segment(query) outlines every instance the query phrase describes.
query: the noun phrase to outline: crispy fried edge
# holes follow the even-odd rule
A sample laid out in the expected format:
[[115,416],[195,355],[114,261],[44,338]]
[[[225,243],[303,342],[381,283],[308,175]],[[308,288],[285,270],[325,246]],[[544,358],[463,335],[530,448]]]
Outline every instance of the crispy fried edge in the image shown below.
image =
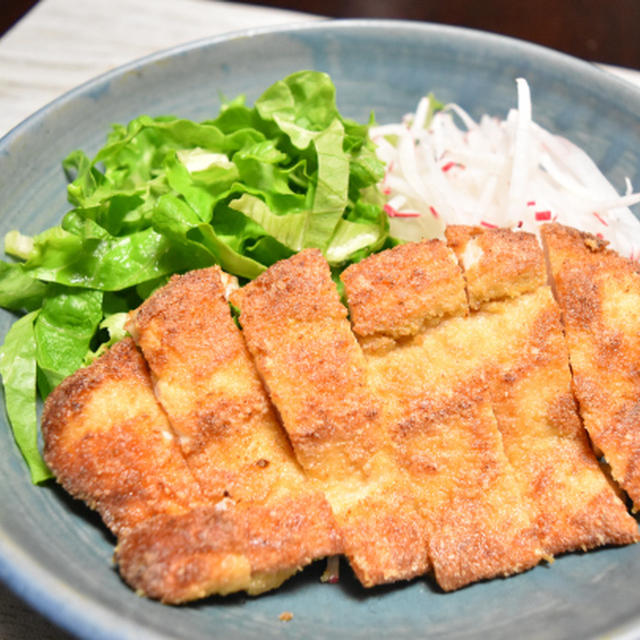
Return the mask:
[[370,256],[344,270],[340,277],[344,285],[349,304],[351,320],[354,332],[361,337],[385,335],[395,338],[414,335],[425,325],[436,323],[448,316],[466,314],[467,304],[461,272],[454,256],[444,243],[438,240],[430,240],[417,243],[407,243]]
[[[555,223],[543,225],[541,232],[550,275],[553,279],[553,290],[561,308],[571,356],[572,333],[575,329],[593,337],[602,309],[594,276],[606,269],[612,278],[629,276],[635,279],[640,273],[639,265],[609,249],[607,241],[570,227]],[[637,423],[638,401],[630,398],[609,420],[606,426],[595,424],[591,414],[595,411],[602,415],[611,414],[610,405],[601,392],[601,385],[594,385],[588,376],[577,370],[573,361],[573,384],[583,422],[595,447],[607,457],[613,479],[625,490],[633,502],[634,510],[640,509],[640,437],[632,426]],[[606,362],[607,377],[612,377],[624,364],[614,340],[612,344],[596,344],[600,352],[599,357]],[[604,439],[610,435],[623,441],[630,433],[636,441],[632,450],[623,452],[624,463],[616,456],[611,456],[612,449]]]
[[[83,412],[93,392],[107,380],[137,379],[141,384],[148,386],[148,393],[153,394],[148,378],[146,363],[130,338],[126,338],[114,345],[94,363],[75,372],[60,383],[46,399],[42,416],[42,428],[45,460],[54,473],[58,482],[73,496],[84,501],[90,508],[98,511],[109,529],[118,534],[136,525],[139,521],[156,513],[156,502],[162,504],[165,494],[162,472],[159,476],[153,505],[146,504],[146,509],[136,513],[123,512],[118,494],[113,495],[103,484],[100,474],[95,474],[95,469],[76,466],[78,461],[77,456],[70,455],[63,444],[64,432],[69,420]],[[186,510],[198,496],[199,489],[188,468],[175,441],[166,445],[175,448],[178,467],[183,466],[186,477],[179,501]],[[158,406],[158,418],[169,429],[169,425]],[[179,508],[177,503],[173,508]]]
[[534,290],[546,282],[544,256],[536,237],[532,234],[520,231],[515,232],[508,229],[489,229],[460,225],[453,225],[446,228],[445,233],[449,247],[454,251],[464,272],[470,307],[476,310],[489,301],[515,297]]

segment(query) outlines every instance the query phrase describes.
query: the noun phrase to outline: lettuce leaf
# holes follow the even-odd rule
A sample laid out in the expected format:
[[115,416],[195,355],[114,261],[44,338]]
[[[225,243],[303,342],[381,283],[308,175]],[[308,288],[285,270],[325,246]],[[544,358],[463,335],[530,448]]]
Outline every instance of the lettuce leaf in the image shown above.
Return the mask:
[[46,284],[30,275],[25,273],[21,265],[19,264],[0,261],[0,307],[13,311],[30,311],[40,307],[46,291]]
[[36,310],[17,320],[10,328],[0,351],[0,372],[3,381],[6,412],[12,427],[14,438],[28,467],[33,483],[40,483],[52,476],[38,449],[38,428],[36,404],[36,342],[34,330],[34,322],[39,314]]
[[[104,145],[92,159],[79,149],[64,158],[63,167],[69,179],[68,196],[71,208],[59,224],[30,238],[14,230],[7,235],[4,248],[17,261],[0,263],[0,306],[16,312],[34,312],[20,319],[6,337],[1,364],[10,421],[35,479],[45,475],[32,449],[36,385],[43,399],[63,378],[94,359],[123,334],[124,316],[173,274],[214,264],[246,281],[254,278],[275,262],[307,247],[321,248],[335,272],[389,243],[389,229],[376,186],[385,172],[368,137],[368,124],[343,118],[336,105],[336,90],[328,74],[301,70],[274,84],[250,107],[241,95],[223,104],[217,115],[200,123],[172,116],[152,117],[144,114],[128,123],[113,125]],[[18,392],[16,380],[29,379],[28,391]]]
[[103,292],[87,289],[81,289],[52,285],[49,289],[34,324],[34,332],[36,343],[36,357],[39,373],[39,389],[43,399],[58,384],[82,365],[92,339],[103,317],[102,304]]

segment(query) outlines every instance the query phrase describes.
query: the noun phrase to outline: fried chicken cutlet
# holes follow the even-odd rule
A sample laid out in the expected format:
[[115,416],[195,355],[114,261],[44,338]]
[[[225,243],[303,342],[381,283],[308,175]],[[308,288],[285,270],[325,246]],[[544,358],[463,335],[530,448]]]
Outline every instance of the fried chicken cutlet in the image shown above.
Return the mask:
[[248,347],[286,429],[297,457],[308,474],[325,493],[332,507],[343,537],[346,554],[359,580],[367,586],[411,578],[425,572],[428,567],[425,537],[420,517],[414,507],[410,487],[388,454],[378,402],[368,387],[365,359],[352,333],[327,263],[318,250],[305,250],[289,259],[275,264],[258,278],[232,294],[231,300],[240,310],[240,321]]
[[175,432],[188,465],[209,500],[237,506],[250,511],[280,513],[280,520],[267,517],[261,535],[266,541],[291,543],[293,529],[305,541],[296,549],[282,545],[282,558],[296,558],[294,568],[299,568],[313,560],[342,552],[341,540],[330,507],[321,491],[313,487],[300,467],[259,378],[225,298],[225,285],[222,272],[217,266],[174,277],[132,313],[127,328],[140,347],[151,371],[156,396],[165,411]]
[[[107,525],[118,537],[121,573],[131,586],[165,602],[179,602],[217,591],[225,592],[248,587],[251,582],[251,567],[247,558],[238,548],[238,542],[226,538],[221,544],[219,534],[210,539],[208,546],[201,544],[194,564],[193,547],[184,547],[171,563],[160,567],[157,562],[146,559],[143,567],[137,557],[147,554],[157,539],[171,540],[176,527],[196,515],[207,517],[200,489],[186,464],[170,426],[153,393],[147,366],[130,338],[115,345],[89,367],[79,370],[56,387],[45,403],[42,422],[46,461],[66,490],[98,511]],[[232,529],[233,519],[226,518],[218,529]],[[150,536],[150,522],[155,528]]]
[[637,540],[637,526],[599,466],[578,415],[571,389],[571,375],[559,309],[546,282],[546,273],[543,253],[534,234],[459,226],[450,226],[446,231],[448,241],[463,267],[471,306],[476,310],[469,319],[469,332],[460,335],[472,344],[481,344],[481,362],[490,385],[494,411],[507,455],[513,467],[542,547],[550,555],[607,544],[626,544]]
[[492,410],[490,390],[473,351],[482,348],[459,338],[468,328],[468,308],[462,275],[452,252],[442,242],[436,240],[402,245],[375,255],[347,268],[342,275],[355,333],[366,347],[369,378],[374,394],[382,401],[388,438],[392,444],[396,463],[408,472],[428,537],[430,559],[438,582],[444,590],[452,590],[481,579],[514,573],[535,566],[541,557],[519,489],[506,456]]
[[[407,244],[366,259],[343,273],[355,338],[324,258],[310,249],[276,265],[233,297],[241,310],[244,338],[230,315],[218,267],[175,277],[130,317],[130,330],[148,356],[154,376],[131,338],[121,341],[90,366],[69,377],[49,396],[42,416],[46,459],[62,486],[97,510],[118,538],[116,557],[122,577],[138,592],[171,603],[241,590],[256,594],[275,587],[313,559],[345,551],[364,586],[414,577],[431,568],[446,591],[480,579],[525,570],[547,554],[611,543],[635,542],[638,528],[597,463],[575,409],[559,310],[544,280],[541,253],[528,236],[459,227],[449,229],[449,240],[464,268],[466,282],[451,250],[440,241]],[[626,317],[637,310],[636,281],[596,239],[579,233],[581,248],[562,228],[548,257],[570,310],[599,321],[578,335],[578,362],[620,357],[607,391],[617,403],[617,389],[633,379],[635,325]],[[634,418],[631,387],[622,400],[625,419],[609,429],[605,442],[628,461],[625,482],[635,461],[622,434]],[[599,256],[591,262],[581,256],[597,299],[582,295],[576,258],[584,249]],[[587,386],[585,423],[607,402]],[[606,345],[592,345],[606,325]],[[573,383],[577,391],[583,379],[578,371]],[[615,344],[630,352],[618,356]]]
[[547,224],[540,229],[547,255],[555,293],[561,309],[573,375],[573,384],[583,422],[594,445],[605,456],[613,477],[632,499],[635,511],[640,509],[640,318],[640,274],[638,265],[608,249],[605,242],[592,235],[556,224]]
[[[132,313],[127,328],[137,343],[150,367],[156,395],[168,416],[189,466],[211,500],[228,498],[237,502],[252,500],[260,502],[292,493],[311,491],[307,478],[297,462],[286,435],[279,422],[249,355],[239,329],[235,324],[225,297],[222,273],[217,266],[174,277]],[[321,492],[315,491],[319,505],[328,509]]]
[[142,522],[158,514],[184,514],[200,502],[200,490],[185,462],[172,430],[154,397],[146,365],[131,339],[125,339],[114,346],[89,367],[78,371],[59,384],[45,402],[42,419],[45,459],[58,481],[72,495],[97,510],[110,530],[118,536],[129,532]]
[[214,504],[205,496],[186,463],[170,424],[155,398],[147,366],[132,340],[128,338],[115,345],[89,367],[79,370],[56,387],[45,403],[42,423],[46,461],[66,490],[98,511],[107,525],[118,537],[116,558],[121,575],[136,591],[168,603],[179,603],[215,593],[224,594],[240,590],[257,593],[277,586],[315,555],[311,548],[325,533],[326,523],[309,521],[304,503],[284,500],[274,507],[244,508],[223,500]]

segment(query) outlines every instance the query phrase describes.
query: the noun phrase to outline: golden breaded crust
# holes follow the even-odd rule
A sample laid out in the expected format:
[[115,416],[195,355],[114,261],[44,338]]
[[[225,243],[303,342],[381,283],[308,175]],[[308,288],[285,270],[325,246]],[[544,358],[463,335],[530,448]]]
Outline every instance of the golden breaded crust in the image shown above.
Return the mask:
[[[189,523],[204,503],[203,496],[186,463],[168,422],[155,398],[146,364],[131,339],[127,338],[112,347],[89,367],[79,370],[60,384],[46,400],[42,422],[46,459],[61,484],[73,495],[83,500],[98,511],[109,528],[118,536],[119,540],[141,540],[135,551],[146,560],[133,566],[123,562],[123,578],[136,588],[151,582],[156,588],[147,595],[169,601],[173,596],[173,584],[157,581],[167,568],[153,553],[154,546],[179,533],[167,529],[155,540],[151,537],[152,523]],[[250,588],[252,584],[251,565],[236,549],[248,543],[247,536],[238,539],[233,551],[220,545],[217,555],[209,555],[198,571],[183,571],[180,576],[183,599]],[[220,526],[201,531],[202,543],[214,545],[229,528]],[[188,548],[175,560],[192,567],[202,561],[197,557],[188,558]],[[139,538],[142,530],[148,535]]]
[[365,474],[364,466],[381,445],[376,427],[378,409],[366,386],[365,360],[350,330],[345,308],[341,303],[327,264],[319,250],[306,250],[289,259],[275,264],[263,274],[232,295],[232,301],[240,310],[240,320],[244,337],[258,369],[280,414],[297,456],[304,468],[316,478],[326,480]]
[[250,583],[251,567],[242,544],[247,540],[246,531],[242,527],[243,523],[212,506],[204,506],[179,516],[158,516],[147,520],[119,540],[115,555],[119,571],[125,581],[141,595],[174,604],[202,598],[212,593],[225,594],[240,590]]
[[[342,552],[342,544],[331,510],[322,492],[313,487],[296,461],[285,432],[279,423],[224,296],[224,283],[218,266],[173,277],[167,285],[156,292],[131,316],[130,329],[150,364],[155,383],[155,391],[180,439],[188,463],[209,499],[230,501],[247,509],[246,519],[254,512],[264,514],[255,520],[253,534],[279,553],[268,567],[256,567],[253,554],[249,553],[252,572],[259,570],[278,572],[287,569],[297,569],[312,560]],[[299,528],[308,527],[307,539],[316,546],[290,546],[304,536]],[[290,529],[293,519],[297,519],[296,531],[301,532],[294,540]],[[264,513],[288,514],[274,520]],[[318,529],[312,522],[319,517],[323,525]],[[255,543],[247,538],[245,547]]]
[[335,286],[330,276],[330,268],[318,249],[306,249],[286,260],[279,261],[249,284],[231,294],[230,301],[241,309],[242,314],[258,319],[269,319],[272,323],[299,322],[313,322],[321,318],[339,320],[346,318],[346,310],[339,297]]
[[109,528],[118,535],[130,530],[146,519],[158,514],[182,514],[199,500],[200,491],[187,466],[169,424],[154,397],[146,365],[131,339],[125,339],[114,346],[90,366],[78,371],[63,381],[46,399],[42,419],[42,430],[44,438],[44,455],[47,463],[66,490],[98,511]]
[[510,464],[505,455],[492,407],[490,393],[485,380],[479,375],[461,377],[460,385],[444,398],[438,396],[438,389],[434,387],[431,402],[422,402],[409,413],[407,419],[414,422],[414,433],[404,436],[403,448],[409,456],[419,456],[424,476],[414,472],[415,484],[421,483],[423,511],[430,530],[429,552],[438,584],[446,591],[457,589],[476,581],[520,572],[535,566],[541,559],[540,546],[532,531],[531,524]]
[[552,276],[561,270],[564,260],[592,262],[592,258],[597,257],[606,260],[610,259],[615,263],[623,263],[637,271],[637,267],[632,263],[612,250],[607,248],[609,243],[605,240],[594,235],[574,228],[555,223],[548,223],[541,226],[541,237],[546,255],[550,262]]
[[522,232],[513,232],[507,229],[488,229],[459,225],[451,225],[445,231],[448,245],[452,248],[464,270],[470,307],[477,310],[484,302],[516,297],[524,293],[532,291],[546,282],[546,275],[543,254],[536,238],[533,234]]
[[467,305],[461,273],[454,256],[439,239],[417,243],[409,243],[370,256],[359,263],[349,266],[341,275],[349,302],[349,307],[353,329],[359,337],[368,337],[380,334],[395,338],[414,335],[424,326],[438,321],[444,317],[466,313]]
[[233,320],[224,293],[224,284],[218,266],[173,277],[167,285],[157,291],[132,314],[128,327],[150,365],[156,394],[180,439],[181,446],[190,467],[208,496],[215,500],[230,496],[236,500],[265,501],[272,493],[302,490],[306,485],[306,480],[295,459],[285,433],[279,423],[249,355],[239,330]]
[[593,443],[604,455],[611,468],[612,476],[630,496],[636,509],[640,508],[640,431],[637,427],[639,414],[640,380],[638,365],[640,358],[640,277],[638,265],[606,248],[606,243],[591,235],[555,224],[542,226],[541,232],[554,282],[554,290],[561,308],[573,374],[573,383],[582,418]]
[[405,580],[424,575],[431,567],[428,552],[428,541],[425,528],[415,506],[413,492],[408,489],[406,481],[395,482],[383,471],[383,478],[389,478],[388,483],[379,477],[380,486],[369,490],[361,499],[352,499],[347,508],[337,512],[348,558],[356,576],[363,586],[368,587]]
[[371,354],[369,360],[371,385],[383,404],[397,463],[408,473],[429,541],[429,555],[438,583],[446,590],[456,589],[474,581],[524,570],[540,561],[539,545],[530,532],[531,524],[510,464],[505,455],[493,412],[489,390],[482,374],[482,367],[461,348],[460,333],[466,330],[467,318],[452,318],[385,354]]
[[[452,591],[461,588],[479,580],[504,577],[528,570],[540,562],[541,556],[538,541],[533,529],[526,527],[527,519],[522,504],[513,500],[514,492],[506,502],[494,492],[493,499],[478,500],[471,492],[459,491],[452,496],[444,516],[436,520],[436,527],[430,541],[429,549],[438,583],[444,591]],[[514,516],[512,520],[504,515],[510,511]]]
[[[43,418],[46,458],[59,481],[69,492],[98,510],[107,525],[119,536],[119,548],[124,549],[120,566],[124,580],[149,596],[168,602],[179,602],[215,593],[228,593],[239,590],[257,592],[273,588],[311,560],[342,552],[342,544],[329,506],[321,492],[310,489],[288,496],[260,486],[261,474],[272,463],[263,457],[256,464],[256,472],[252,478],[256,498],[266,493],[271,499],[270,503],[246,500],[237,504],[229,497],[214,505],[206,499],[187,465],[166,417],[156,401],[146,364],[130,338],[115,345],[91,366],[75,373],[55,389],[46,402]],[[180,546],[187,539],[196,540],[199,545]],[[223,512],[225,517],[212,517]]]
[[199,507],[185,514],[170,516],[161,515],[147,520],[120,540],[116,552],[118,567],[125,580],[141,594],[168,603],[176,604],[204,597],[213,593],[225,595],[242,589],[253,595],[275,588],[307,564],[319,557],[318,551],[322,549],[327,556],[335,553],[337,547],[326,542],[335,538],[332,515],[326,502],[316,493],[292,499],[283,499],[275,505],[236,504],[228,498],[216,504]]
[[571,388],[571,377],[559,310],[547,286],[519,298],[492,304],[470,318],[476,329],[476,341],[482,340],[493,399],[493,407],[503,439],[506,453],[513,467],[542,547],[547,554],[557,554],[572,550],[592,548],[604,544],[625,544],[637,540],[637,525],[613,490],[595,458],[577,412]]
[[[389,350],[368,350],[369,381],[374,394],[382,403],[387,436],[392,445],[395,462],[407,473],[428,539],[429,554],[438,583],[446,590],[458,588],[473,581],[523,570],[536,564],[541,559],[511,466],[504,454],[501,439],[491,407],[491,398],[482,370],[481,341],[469,348],[460,337],[468,328],[466,296],[463,279],[451,253],[444,244],[431,242],[402,245],[386,252],[383,260],[367,259],[356,265],[353,272],[368,286],[345,287],[354,322],[358,315],[367,317],[371,326],[383,327],[389,332],[406,327],[401,313],[403,300],[388,283],[402,283],[404,273],[440,274],[449,280],[445,283],[437,277],[426,277],[420,281],[420,295],[437,309],[447,308],[458,316],[447,313],[434,315],[430,327],[423,326],[430,308],[415,306],[415,320],[421,331],[411,339],[405,339]],[[377,286],[382,271],[386,280]]]
[[[460,336],[469,338],[469,345],[481,344],[485,370],[492,390],[493,406],[507,455],[514,469],[542,548],[549,555],[611,543],[627,543],[636,540],[637,526],[616,495],[595,459],[577,413],[571,390],[571,377],[559,310],[542,275],[543,253],[532,235],[506,230],[489,231],[467,227],[451,227],[446,233],[464,265],[469,296],[480,310],[469,318],[469,332]],[[469,245],[477,237],[487,242],[494,237],[493,255],[479,244],[469,251]],[[519,265],[519,254],[526,256]],[[594,504],[600,505],[598,510],[591,509]]]
[[406,484],[386,456],[378,404],[368,388],[364,357],[352,333],[327,263],[318,250],[307,250],[277,264],[232,296],[232,301],[239,307],[243,334],[303,467],[325,492],[341,529],[347,557],[361,582],[366,586],[414,577],[427,570],[426,542]]

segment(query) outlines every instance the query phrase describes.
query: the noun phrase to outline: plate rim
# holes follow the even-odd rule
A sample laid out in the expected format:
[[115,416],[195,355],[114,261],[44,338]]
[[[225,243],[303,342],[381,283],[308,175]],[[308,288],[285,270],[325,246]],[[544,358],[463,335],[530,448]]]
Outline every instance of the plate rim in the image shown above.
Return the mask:
[[524,52],[552,59],[556,63],[560,62],[574,69],[617,84],[619,89],[636,98],[640,98],[640,88],[600,67],[597,63],[588,61],[544,45],[489,31],[460,26],[429,22],[398,19],[370,18],[341,18],[337,19],[320,17],[316,20],[306,20],[234,30],[221,34],[199,38],[165,48],[139,57],[101,73],[71,88],[37,109],[7,131],[0,139],[0,149],[37,121],[43,118],[51,111],[71,100],[130,71],[191,51],[234,40],[291,32],[357,28],[399,28],[431,35],[438,33],[451,33],[471,40],[491,40],[499,45],[515,47]]
[[[33,127],[69,102],[107,85],[124,74],[183,54],[236,40],[313,31],[325,31],[353,29],[399,29],[428,37],[450,34],[464,38],[469,42],[490,42],[501,47],[515,48],[517,53],[544,61],[551,61],[554,65],[600,82],[617,85],[617,89],[640,104],[640,88],[612,74],[593,63],[549,47],[502,34],[459,26],[413,20],[369,18],[347,18],[335,19],[321,17],[315,20],[290,21],[279,24],[233,30],[222,34],[198,38],[139,57],[101,73],[67,91],[39,108],[0,137],[0,153]],[[8,589],[48,620],[67,632],[78,636],[105,640],[140,637],[142,631],[149,640],[165,640],[170,637],[145,627],[134,621],[121,618],[109,607],[76,591],[65,581],[52,574],[40,565],[36,557],[24,552],[13,543],[4,530],[0,528],[0,579]],[[629,640],[636,637],[640,626],[640,603],[637,613],[618,626],[606,632],[608,637]],[[77,606],[81,596],[82,607]]]

